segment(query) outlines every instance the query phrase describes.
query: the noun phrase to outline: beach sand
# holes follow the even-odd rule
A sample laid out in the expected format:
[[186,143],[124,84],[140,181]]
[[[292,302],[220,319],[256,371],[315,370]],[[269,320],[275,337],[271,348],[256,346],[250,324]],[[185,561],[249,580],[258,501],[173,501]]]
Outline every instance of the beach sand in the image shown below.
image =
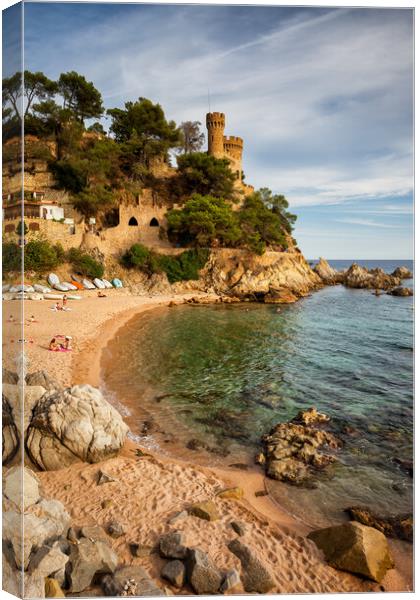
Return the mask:
[[[228,550],[227,543],[236,537],[230,524],[233,520],[246,522],[248,533],[240,540],[252,547],[273,575],[275,583],[274,593],[401,591],[413,590],[412,565],[412,546],[407,543],[389,540],[396,567],[388,572],[381,585],[335,570],[326,564],[320,551],[305,537],[309,528],[283,511],[269,496],[256,497],[255,492],[264,489],[264,476],[260,470],[241,471],[234,469],[205,467],[146,450],[147,456],[137,456],[135,443],[128,439],[118,457],[93,465],[78,463],[60,471],[39,473],[45,496],[60,499],[70,513],[76,526],[99,524],[105,526],[112,520],[120,522],[126,533],[118,539],[108,538],[123,564],[141,564],[164,587],[158,573],[163,562],[155,552],[144,558],[132,558],[128,544],[132,542],[153,546],[161,534],[171,530],[184,531],[187,545],[203,548],[221,569],[240,568],[239,560]],[[131,296],[124,290],[110,290],[107,297],[99,300],[94,293],[85,293],[81,301],[69,301],[69,312],[51,311],[52,301],[25,302],[25,320],[34,315],[36,322],[26,327],[24,344],[29,360],[29,373],[43,368],[64,385],[83,383],[98,385],[101,351],[121,327],[139,313],[173,302],[183,302],[186,296]],[[168,519],[192,503],[211,499],[216,503],[221,519],[209,522],[190,516],[170,526]],[[50,339],[58,333],[72,336],[74,350],[69,353],[52,353],[47,350]],[[243,500],[222,500],[214,496],[218,491],[230,486],[241,486],[245,492]],[[19,317],[16,323],[4,323],[4,341],[14,339],[8,348],[14,348],[19,336]],[[97,486],[96,481],[99,468],[116,478],[115,482]],[[18,313],[18,301],[7,302],[3,315],[5,321],[10,314]],[[12,351],[4,350],[5,367],[16,370]],[[104,500],[108,500],[106,509],[101,507]]]

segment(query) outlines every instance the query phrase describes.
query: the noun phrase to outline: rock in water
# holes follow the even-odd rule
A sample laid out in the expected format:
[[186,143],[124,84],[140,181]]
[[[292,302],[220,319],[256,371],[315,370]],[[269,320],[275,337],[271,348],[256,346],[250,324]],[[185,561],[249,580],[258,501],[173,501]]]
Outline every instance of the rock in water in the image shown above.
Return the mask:
[[196,503],[190,507],[188,512],[192,515],[207,521],[212,521],[219,520],[220,516],[215,505],[212,501],[206,501],[204,502]]
[[71,586],[69,590],[73,593],[81,592],[90,586],[95,575],[99,573],[112,573],[116,570],[118,563],[118,558],[114,551],[103,541],[92,541],[86,538],[81,538],[79,543],[71,546],[70,561],[72,568],[70,575]]
[[358,507],[354,506],[346,509],[352,519],[365,525],[379,530],[386,536],[400,539],[411,542],[413,541],[413,514],[396,515],[384,517],[379,516],[372,512],[369,508],[363,507]]
[[311,425],[325,423],[329,422],[330,418],[326,415],[322,413],[318,413],[317,409],[314,406],[306,410],[302,410],[293,418],[291,422],[304,425]]
[[354,264],[344,273],[343,282],[347,287],[356,288],[381,289],[389,289],[399,285],[400,283],[400,278],[387,274],[382,269],[378,268],[369,270],[356,264]]
[[184,544],[184,537],[182,533],[175,531],[166,534],[162,536],[159,541],[159,549],[161,556],[165,558],[180,559],[184,559],[187,555],[187,549]]
[[268,593],[274,586],[274,582],[272,576],[259,558],[255,554],[251,548],[241,542],[237,538],[228,544],[229,550],[239,558],[242,568],[242,579],[245,591],[251,593]]
[[393,271],[392,276],[401,279],[409,279],[413,278],[413,274],[412,273],[407,267],[403,266],[402,267],[398,267]]
[[[297,485],[307,484],[308,480],[316,470],[324,468],[336,460],[335,455],[326,453],[325,449],[337,450],[341,445],[341,441],[329,432],[316,428],[314,425],[328,421],[328,417],[318,412],[313,408],[306,411],[302,411],[291,421],[287,423],[280,423],[271,429],[268,435],[264,435],[262,439],[264,446],[265,461],[263,461],[267,475],[274,479]],[[308,422],[307,425],[300,424]]]
[[166,579],[173,585],[178,588],[182,588],[184,584],[185,578],[185,567],[183,563],[179,560],[174,560],[168,562],[163,568],[161,572],[162,577]]
[[264,297],[264,303],[273,304],[286,304],[293,303],[297,301],[299,297],[289,289],[285,287],[275,288],[270,287],[269,291]]
[[220,572],[217,568],[211,561],[206,553],[199,549],[188,549],[186,564],[187,579],[196,594],[217,594],[222,583],[222,576]]
[[326,561],[335,568],[361,575],[380,583],[385,575],[388,569],[393,568],[394,565],[385,536],[376,529],[351,521],[351,522],[311,532],[308,536],[324,553]]
[[338,283],[342,278],[342,274],[338,272],[333,268],[329,264],[325,259],[321,257],[318,263],[313,267],[313,271],[319,276],[324,283],[331,285]]
[[20,446],[20,439],[16,424],[14,419],[13,410],[8,400],[4,394],[2,394],[2,464],[5,465],[9,463],[15,456]]
[[40,386],[44,388],[49,391],[52,390],[58,390],[62,388],[62,387],[58,381],[50,377],[48,373],[44,369],[36,372],[32,373],[26,375],[25,382],[27,386]]
[[386,293],[389,295],[400,297],[410,297],[414,295],[414,291],[410,288],[400,286],[393,289]]
[[116,455],[124,443],[128,428],[117,411],[104,399],[100,391],[89,385],[78,385],[59,391],[51,391],[46,393],[35,406],[26,437],[26,448],[31,459],[42,470],[54,470],[63,468],[78,460],[94,463]]

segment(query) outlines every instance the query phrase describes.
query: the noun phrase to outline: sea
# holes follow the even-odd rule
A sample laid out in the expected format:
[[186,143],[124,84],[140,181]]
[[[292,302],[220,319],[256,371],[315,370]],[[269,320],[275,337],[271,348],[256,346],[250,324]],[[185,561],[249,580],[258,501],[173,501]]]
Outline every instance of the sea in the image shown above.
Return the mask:
[[[291,305],[271,305],[257,304],[180,306],[160,309],[136,317],[120,330],[104,351],[101,367],[101,386],[104,394],[124,412],[134,437],[143,444],[179,458],[209,465],[261,469],[253,463],[262,436],[276,424],[293,418],[299,410],[314,406],[331,417],[331,429],[344,441],[335,463],[316,474],[310,488],[293,486],[266,478],[265,486],[272,499],[292,515],[311,526],[323,526],[345,520],[348,506],[367,506],[381,515],[412,512],[413,493],[411,476],[400,464],[413,459],[413,298],[373,294],[371,290],[354,290],[338,285],[324,288]],[[413,261],[391,261],[357,260],[358,264],[371,268],[380,267],[389,273],[402,264],[413,270]],[[329,260],[337,270],[348,268],[354,260]],[[413,286],[412,280],[406,280],[403,285]]]

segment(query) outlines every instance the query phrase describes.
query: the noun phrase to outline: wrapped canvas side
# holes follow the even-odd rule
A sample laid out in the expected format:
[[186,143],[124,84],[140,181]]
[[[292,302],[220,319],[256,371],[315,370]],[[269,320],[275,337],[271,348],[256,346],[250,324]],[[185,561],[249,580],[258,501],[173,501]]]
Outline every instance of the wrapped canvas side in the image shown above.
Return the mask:
[[24,302],[22,298],[24,237],[21,224],[23,212],[24,179],[23,174],[23,54],[23,4],[19,3],[3,11],[3,116],[2,143],[3,177],[2,184],[3,218],[2,226],[3,246],[2,296],[3,302],[3,334],[2,421],[3,502],[2,537],[3,544],[2,567],[2,589],[18,597],[24,597],[24,570],[26,549],[24,542],[23,524],[26,502],[23,478],[23,428],[24,414],[23,387],[25,364]]

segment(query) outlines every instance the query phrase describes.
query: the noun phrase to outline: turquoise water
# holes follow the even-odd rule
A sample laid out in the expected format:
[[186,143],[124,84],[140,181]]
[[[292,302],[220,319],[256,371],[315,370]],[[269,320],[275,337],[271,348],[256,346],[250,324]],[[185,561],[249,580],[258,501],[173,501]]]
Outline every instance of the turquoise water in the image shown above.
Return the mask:
[[[315,525],[337,521],[343,518],[342,509],[348,505],[366,504],[381,512],[412,510],[412,480],[393,459],[411,460],[413,447],[413,298],[375,297],[369,290],[351,290],[336,286],[323,289],[293,305],[278,306],[261,304],[182,306],[155,312],[137,319],[108,347],[113,361],[102,371],[107,393],[116,395],[121,403],[130,407],[132,429],[136,430],[136,405],[142,405],[175,440],[179,450],[192,438],[201,439],[227,456],[206,453],[208,463],[252,462],[261,435],[278,422],[292,418],[299,409],[314,406],[331,417],[333,430],[345,441],[338,463],[316,478],[317,489],[296,488],[267,479],[266,484],[272,496],[292,513]],[[355,430],[351,436],[342,432],[347,425]],[[390,272],[395,263],[368,265],[383,266]]]

